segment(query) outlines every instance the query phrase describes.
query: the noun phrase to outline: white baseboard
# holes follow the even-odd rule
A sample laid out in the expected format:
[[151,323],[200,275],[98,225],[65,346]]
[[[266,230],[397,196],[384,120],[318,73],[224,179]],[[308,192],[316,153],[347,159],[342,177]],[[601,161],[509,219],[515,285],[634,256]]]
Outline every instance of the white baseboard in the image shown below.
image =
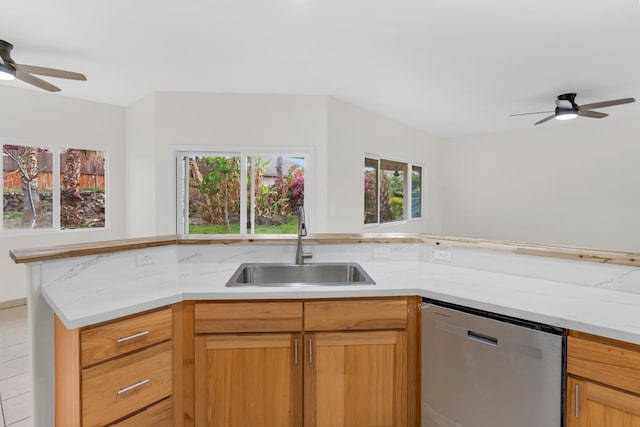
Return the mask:
[[0,310],[14,307],[19,306],[26,305],[26,298],[20,298],[22,299],[17,299],[8,301],[0,302]]

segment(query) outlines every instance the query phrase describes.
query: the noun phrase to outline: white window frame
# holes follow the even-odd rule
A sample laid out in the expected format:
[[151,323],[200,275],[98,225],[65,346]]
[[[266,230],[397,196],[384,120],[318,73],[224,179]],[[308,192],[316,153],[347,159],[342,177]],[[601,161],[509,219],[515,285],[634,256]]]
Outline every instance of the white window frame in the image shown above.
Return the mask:
[[[425,219],[425,197],[426,193],[425,188],[425,183],[426,167],[421,163],[408,163],[409,171],[408,176],[409,198],[409,217],[408,221],[421,221]],[[421,168],[420,185],[421,192],[420,203],[420,210],[421,216],[413,218],[412,214],[413,203],[412,194],[412,174],[414,166]]]
[[[404,160],[396,158],[368,153],[364,153],[363,164],[365,159],[369,159],[376,160],[377,164],[377,217],[378,221],[375,223],[369,223],[363,224],[365,228],[374,228],[382,226],[407,224],[409,222],[424,220],[426,217],[424,209],[425,203],[425,197],[426,193],[424,184],[426,173],[426,166],[422,163],[414,163]],[[404,213],[404,218],[398,221],[384,222],[380,222],[380,195],[381,173],[380,165],[383,160],[404,164],[407,168],[404,193],[405,194],[403,211]],[[412,218],[412,196],[411,192],[412,188],[412,174],[413,166],[421,167],[421,173],[420,181],[421,189],[421,196],[420,200],[421,208],[421,217]]]
[[[233,236],[254,235],[254,219],[255,211],[253,205],[251,211],[251,229],[247,230],[247,194],[256,194],[253,190],[254,180],[251,180],[251,188],[247,188],[247,159],[251,157],[272,157],[276,156],[293,157],[301,157],[305,159],[304,174],[304,202],[306,221],[310,228],[313,227],[314,208],[313,203],[315,192],[315,183],[314,150],[307,147],[279,146],[253,146],[177,145],[172,148],[175,167],[176,187],[175,195],[176,217],[176,233],[183,235],[189,235],[188,210],[188,188],[189,182],[187,178],[188,169],[184,158],[191,156],[208,156],[212,157],[221,156],[240,157],[240,189],[242,196],[240,202],[240,230],[238,234],[230,233],[223,236]],[[250,198],[253,204],[255,202],[254,198]]]
[[[109,151],[103,148],[89,147],[75,144],[53,145],[37,141],[5,138],[0,138],[0,147],[4,145],[10,145],[32,147],[46,149],[52,154],[52,228],[34,228],[4,229],[4,203],[0,207],[0,235],[26,235],[56,233],[91,232],[105,231],[110,229],[110,192]],[[60,155],[67,149],[74,149],[94,151],[99,151],[104,153],[105,161],[104,167],[105,197],[105,226],[98,228],[87,228],[65,229],[61,228],[60,219],[60,199],[61,187],[60,176],[61,172],[60,165]],[[0,160],[0,194],[4,195],[4,162]],[[0,148],[0,154],[4,155]]]

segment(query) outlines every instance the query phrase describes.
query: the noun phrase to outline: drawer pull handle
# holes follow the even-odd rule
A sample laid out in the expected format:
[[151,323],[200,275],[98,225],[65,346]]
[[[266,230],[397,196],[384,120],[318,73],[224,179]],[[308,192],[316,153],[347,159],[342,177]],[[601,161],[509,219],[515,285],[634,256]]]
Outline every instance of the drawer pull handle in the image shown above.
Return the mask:
[[123,394],[139,387],[150,382],[149,378],[148,379],[142,380],[137,383],[127,387],[122,388],[116,393],[119,395]]
[[120,343],[128,341],[132,339],[138,338],[149,334],[149,331],[144,331],[130,336],[124,337],[117,339],[116,343]]
[[294,364],[297,365],[298,363],[298,341],[297,337],[294,341]]

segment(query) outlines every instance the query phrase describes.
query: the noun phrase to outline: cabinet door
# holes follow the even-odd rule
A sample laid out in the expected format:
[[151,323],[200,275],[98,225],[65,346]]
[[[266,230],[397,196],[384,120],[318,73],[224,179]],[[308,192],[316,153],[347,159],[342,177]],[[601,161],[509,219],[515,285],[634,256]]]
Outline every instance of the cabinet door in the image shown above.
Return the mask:
[[567,416],[567,427],[640,427],[640,397],[635,395],[597,384],[569,377],[567,384],[568,407]]
[[406,333],[397,331],[377,331],[373,332],[348,332],[305,334],[305,427],[345,427],[366,426],[370,427],[385,426],[406,426],[407,414]]
[[196,426],[221,427],[290,426],[301,426],[302,388],[302,362],[298,356],[298,345],[302,346],[299,334],[254,334],[252,335],[204,335],[195,337],[195,396]]

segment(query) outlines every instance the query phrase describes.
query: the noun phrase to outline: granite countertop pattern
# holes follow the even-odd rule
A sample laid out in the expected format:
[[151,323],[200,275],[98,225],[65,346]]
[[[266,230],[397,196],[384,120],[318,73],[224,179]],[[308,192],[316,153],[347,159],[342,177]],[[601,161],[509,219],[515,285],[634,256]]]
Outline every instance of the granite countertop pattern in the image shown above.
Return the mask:
[[[452,253],[452,262],[443,263],[434,259],[434,251],[443,248],[423,243],[371,244],[358,245],[332,244],[310,244],[305,247],[315,255],[312,262],[357,261],[377,283],[373,286],[310,286],[306,287],[234,288],[225,287],[226,282],[242,262],[288,262],[294,259],[295,245],[244,244],[224,245],[172,245],[46,261],[41,264],[42,295],[68,328],[73,329],[185,300],[240,300],[404,296],[414,295],[555,326],[640,344],[640,269],[632,266],[610,265],[461,248],[448,248]],[[385,245],[389,250],[389,256],[382,259],[373,258],[373,248]],[[140,257],[152,257],[152,264],[140,265]]]

